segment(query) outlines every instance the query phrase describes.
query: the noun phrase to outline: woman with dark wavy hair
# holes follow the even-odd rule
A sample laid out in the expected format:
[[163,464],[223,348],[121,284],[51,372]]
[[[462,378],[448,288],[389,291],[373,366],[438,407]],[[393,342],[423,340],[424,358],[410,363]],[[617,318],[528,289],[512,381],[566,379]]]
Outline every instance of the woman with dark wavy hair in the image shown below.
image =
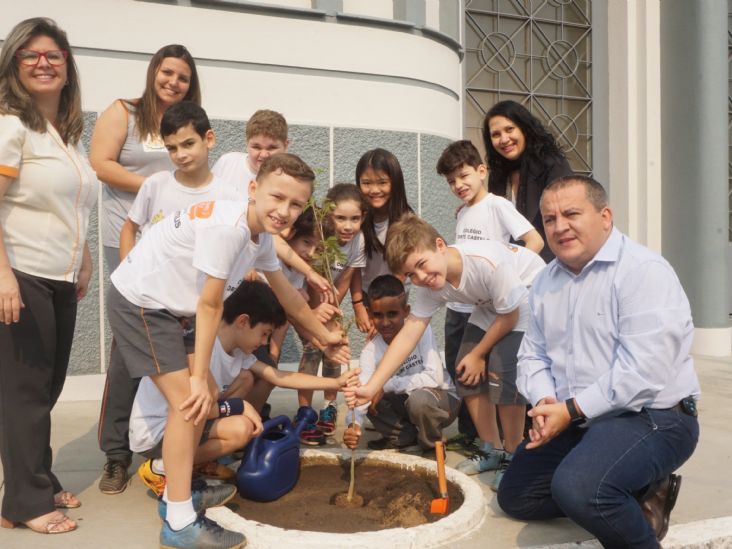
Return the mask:
[[62,390],[66,376],[76,320],[77,303],[87,292],[93,266],[86,238],[91,210],[97,199],[98,183],[80,142],[83,125],[78,70],[65,32],[48,18],[33,18],[18,23],[9,33],[0,52],[0,403],[0,449],[5,481],[0,524],[7,529],[22,524],[36,532],[52,535],[76,530],[78,524],[58,509],[76,508],[82,504],[72,492],[64,490],[52,469],[52,450],[50,446],[51,412]]
[[[565,156],[554,138],[544,127],[540,121],[523,106],[516,102],[508,100],[496,103],[486,114],[482,130],[484,143],[487,153],[486,161],[490,171],[488,185],[490,192],[507,198],[513,202],[519,212],[527,218],[541,235],[542,239],[546,240],[539,207],[539,200],[544,189],[549,183],[558,177],[573,173]],[[544,246],[540,256],[547,262],[554,258],[548,246]]]

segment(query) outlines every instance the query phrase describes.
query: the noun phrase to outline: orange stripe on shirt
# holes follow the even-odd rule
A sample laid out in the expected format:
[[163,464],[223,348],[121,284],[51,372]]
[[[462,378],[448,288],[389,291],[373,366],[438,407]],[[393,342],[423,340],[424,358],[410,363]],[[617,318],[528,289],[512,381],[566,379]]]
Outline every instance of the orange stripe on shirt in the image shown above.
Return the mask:
[[0,175],[7,176],[13,178],[17,178],[19,174],[19,169],[11,166],[0,165]]

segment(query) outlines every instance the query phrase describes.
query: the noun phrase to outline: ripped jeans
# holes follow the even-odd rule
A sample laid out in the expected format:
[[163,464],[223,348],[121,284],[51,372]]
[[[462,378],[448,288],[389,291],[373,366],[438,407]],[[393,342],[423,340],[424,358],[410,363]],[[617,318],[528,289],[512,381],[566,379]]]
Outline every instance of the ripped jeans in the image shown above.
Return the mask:
[[526,450],[526,440],[519,447],[499,486],[498,503],[509,516],[522,520],[542,520],[566,516],[597,537],[604,547],[655,548],[659,545],[636,500],[652,482],[668,476],[685,462],[692,454],[698,441],[699,429],[697,418],[673,409],[647,409],[594,420],[585,428],[573,424],[547,444],[532,450]]

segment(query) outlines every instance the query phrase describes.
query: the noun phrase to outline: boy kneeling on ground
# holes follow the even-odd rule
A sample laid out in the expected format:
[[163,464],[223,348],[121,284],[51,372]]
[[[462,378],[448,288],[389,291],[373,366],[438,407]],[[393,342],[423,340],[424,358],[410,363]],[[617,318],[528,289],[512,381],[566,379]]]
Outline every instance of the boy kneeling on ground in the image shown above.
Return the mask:
[[[396,449],[405,450],[417,443],[424,453],[432,451],[436,440],[442,440],[442,430],[454,421],[459,405],[455,388],[439,354],[431,328],[427,326],[418,343],[394,374],[372,400],[371,405],[365,404],[355,409],[354,417],[344,434],[344,444],[351,449],[357,447],[361,436],[361,424],[366,411],[376,430],[382,435],[381,439],[367,442],[368,448],[374,450]],[[401,281],[392,275],[381,275],[372,282],[369,289],[368,313],[378,333],[376,337],[366,344],[360,357],[361,383],[367,384],[389,345],[402,328],[410,312],[404,287]]]
[[[216,383],[220,399],[211,406],[201,438],[194,455],[194,465],[210,462],[244,448],[251,439],[262,432],[262,421],[254,406],[244,400],[255,385],[263,380],[275,386],[297,389],[341,389],[351,380],[357,382],[358,369],[347,372],[337,378],[325,378],[294,372],[280,371],[256,359],[253,353],[260,345],[266,344],[273,331],[285,323],[286,315],[270,287],[262,281],[244,281],[224,302],[223,312],[211,358],[209,383]],[[133,406],[129,429],[130,448],[149,459],[137,471],[144,484],[159,496],[165,488],[165,472],[162,458],[162,447],[167,415],[167,402],[150,378],[142,378]]]

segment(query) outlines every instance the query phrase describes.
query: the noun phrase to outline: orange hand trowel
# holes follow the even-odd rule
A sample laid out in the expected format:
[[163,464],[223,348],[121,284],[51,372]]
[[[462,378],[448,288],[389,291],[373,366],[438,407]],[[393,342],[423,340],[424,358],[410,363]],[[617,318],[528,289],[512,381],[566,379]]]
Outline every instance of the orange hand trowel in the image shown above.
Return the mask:
[[432,500],[430,507],[430,513],[443,515],[448,513],[449,498],[447,488],[445,473],[445,455],[443,443],[441,440],[435,442],[435,447],[437,466],[439,497]]

